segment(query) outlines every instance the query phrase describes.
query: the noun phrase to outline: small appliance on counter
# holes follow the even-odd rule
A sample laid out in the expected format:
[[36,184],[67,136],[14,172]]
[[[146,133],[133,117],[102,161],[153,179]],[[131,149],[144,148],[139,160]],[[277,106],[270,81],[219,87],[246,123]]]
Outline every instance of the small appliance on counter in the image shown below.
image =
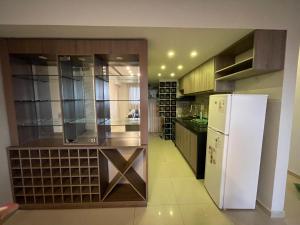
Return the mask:
[[267,95],[226,94],[224,95],[211,95],[209,103],[209,113],[206,154],[205,173],[205,177],[204,184],[209,194],[217,206],[221,209],[254,209],[256,204],[256,200],[260,163],[263,137],[267,100]]

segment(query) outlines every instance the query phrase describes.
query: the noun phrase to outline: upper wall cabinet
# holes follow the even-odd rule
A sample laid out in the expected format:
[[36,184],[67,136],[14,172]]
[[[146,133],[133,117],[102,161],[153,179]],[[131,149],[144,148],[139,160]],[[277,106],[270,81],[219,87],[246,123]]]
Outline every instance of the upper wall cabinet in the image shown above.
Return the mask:
[[285,44],[286,38],[286,31],[278,30],[255,30],[226,49],[216,56],[215,67],[216,65],[216,80],[221,81],[236,80],[267,73],[283,69],[284,65]]
[[220,85],[216,86],[215,83],[215,60],[216,59],[212,58],[201,65],[187,74],[179,80],[180,90],[185,94],[190,94],[202,92],[219,91],[219,89],[223,90],[227,90],[229,89],[223,86],[225,85]]
[[180,90],[185,94],[192,94],[202,92],[229,92],[234,90],[234,81],[252,76],[269,73],[275,71],[282,70],[284,66],[284,60],[286,36],[286,31],[278,30],[255,30],[244,37],[201,65],[184,76],[179,80]]

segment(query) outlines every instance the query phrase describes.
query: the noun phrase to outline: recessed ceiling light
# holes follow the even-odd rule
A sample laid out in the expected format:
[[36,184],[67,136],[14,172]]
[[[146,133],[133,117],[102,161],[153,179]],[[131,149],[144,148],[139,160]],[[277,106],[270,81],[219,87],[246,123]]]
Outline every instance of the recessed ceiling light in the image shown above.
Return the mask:
[[79,60],[83,62],[87,60],[83,57],[78,57],[78,61]]
[[127,68],[125,69],[130,70],[130,67],[128,66],[125,67]]
[[175,76],[175,73],[171,73],[170,76],[173,77]]
[[197,50],[196,52],[195,50],[191,52],[190,55],[192,58],[197,56],[198,55]]
[[162,74],[160,73],[158,73],[158,75],[160,78]]
[[167,68],[166,67],[165,65],[161,65],[161,69],[163,70]]
[[138,72],[137,75],[138,76],[140,77],[141,74]]
[[174,51],[170,50],[170,52],[169,50],[167,54],[168,56],[170,58],[174,57],[175,53]]
[[177,68],[178,70],[182,70],[183,68],[183,66],[182,65],[178,65]]
[[47,60],[48,58],[45,56],[41,56],[43,55],[37,57],[43,60]]

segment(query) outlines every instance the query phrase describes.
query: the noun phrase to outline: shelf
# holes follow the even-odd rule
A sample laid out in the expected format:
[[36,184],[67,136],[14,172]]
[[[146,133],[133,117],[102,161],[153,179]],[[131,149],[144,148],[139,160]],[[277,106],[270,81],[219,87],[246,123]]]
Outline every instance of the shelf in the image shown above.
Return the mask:
[[22,102],[27,103],[27,102],[31,103],[35,103],[46,102],[60,102],[60,100],[52,99],[47,99],[41,100],[43,99],[39,99],[35,100],[15,100],[16,103],[24,103]]
[[[12,76],[15,78],[20,79],[36,81],[47,82],[50,80],[48,79],[53,79],[58,80],[60,76],[61,75],[50,75],[44,74],[46,75],[39,74],[35,75],[31,74],[13,74]],[[47,80],[43,79],[41,78],[47,78]]]
[[143,152],[145,148],[136,148],[127,161],[117,149],[112,149],[106,148],[108,149],[101,149],[102,154],[107,158],[107,160],[111,162],[118,171],[118,172],[108,185],[106,185],[106,189],[103,196],[103,201],[109,201],[111,200],[109,196],[114,195],[118,195],[122,190],[118,190],[119,186],[120,187],[124,185],[119,183],[122,178],[124,178],[128,181],[130,186],[132,190],[129,192],[135,192],[139,195],[141,199],[146,200],[146,184],[136,171],[132,167],[135,161]]
[[138,174],[133,168],[130,168],[124,175],[128,181],[132,184],[133,188],[140,194],[142,198],[145,198],[146,194],[146,184],[145,182]]
[[251,57],[244,60],[231,65],[216,71],[216,74],[221,75],[229,75],[234,73],[241,72],[248,69],[252,68],[253,61],[253,57]]
[[132,187],[130,184],[117,184],[113,190],[113,191],[108,194],[104,201],[107,202],[111,202],[128,201],[144,201],[145,199],[140,196]]
[[129,118],[127,119],[121,120],[117,120],[109,119],[102,122],[100,121],[102,120],[98,120],[97,123],[99,125],[116,126],[127,126],[125,125],[129,126],[131,125],[133,126],[140,125],[140,120],[139,118],[135,118],[133,119]]
[[106,147],[104,146],[117,147],[131,147],[140,146],[141,144],[140,137],[135,137],[137,138],[131,137],[127,137],[129,138],[124,137],[122,138],[106,138],[102,144],[101,142],[101,146]]
[[45,120],[31,121],[20,121],[17,125],[21,127],[34,127],[51,126],[61,126],[63,125],[61,120],[54,120],[48,119],[50,120],[43,119]]
[[102,100],[95,100],[98,102],[124,102],[122,101],[127,102],[140,102],[140,100],[139,99],[133,100],[110,100],[104,99]]
[[[259,29],[253,31],[233,44],[229,47],[216,55],[216,62],[215,64],[217,69],[216,74],[216,81],[232,81],[237,80],[281,70],[284,68],[284,58],[286,39],[286,31],[280,30],[263,30]],[[223,83],[216,83],[222,87],[232,89],[234,82],[225,82]],[[247,58],[239,62],[235,63],[238,59],[242,59]],[[232,65],[222,68],[230,63],[234,63]]]
[[224,76],[221,77],[216,79],[216,81],[229,81],[242,79],[256,75],[262,74],[263,73],[267,73],[264,71],[259,71],[252,68],[251,68],[238,72],[228,75]]

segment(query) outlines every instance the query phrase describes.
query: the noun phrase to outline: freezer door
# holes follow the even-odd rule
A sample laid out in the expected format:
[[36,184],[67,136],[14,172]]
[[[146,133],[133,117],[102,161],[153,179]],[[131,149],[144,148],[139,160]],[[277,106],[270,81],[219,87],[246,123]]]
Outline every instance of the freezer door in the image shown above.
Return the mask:
[[209,99],[209,115],[208,126],[212,128],[225,134],[229,134],[230,111],[231,109],[231,101],[232,95],[228,94],[224,94],[222,95],[211,95]]
[[208,129],[207,138],[206,162],[205,169],[205,173],[204,184],[209,194],[213,200],[219,208],[223,208],[224,181],[225,177],[226,156],[227,144],[228,136],[225,135],[212,129]]

